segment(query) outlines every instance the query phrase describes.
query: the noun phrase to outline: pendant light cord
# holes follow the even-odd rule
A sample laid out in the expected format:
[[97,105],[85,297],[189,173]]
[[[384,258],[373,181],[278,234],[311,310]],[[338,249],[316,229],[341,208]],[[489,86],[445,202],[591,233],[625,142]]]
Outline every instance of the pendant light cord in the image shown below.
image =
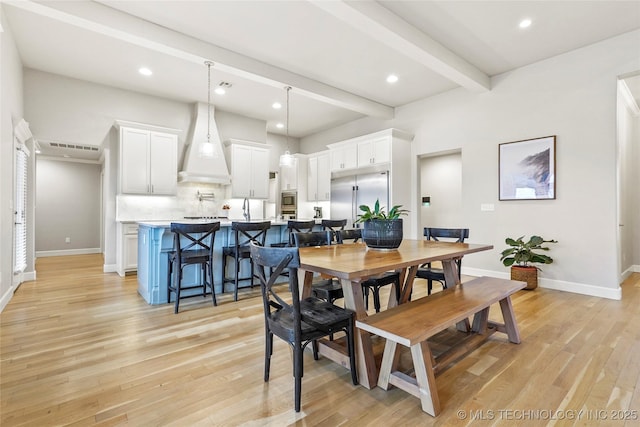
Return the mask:
[[289,153],[289,109],[290,91],[293,87],[287,86],[285,88],[287,92],[286,93],[286,133],[287,147],[286,152]]
[[207,122],[207,143],[210,143],[210,132],[211,110],[211,99],[210,101],[211,95],[211,66],[214,64],[210,61],[205,61],[206,66],[207,64],[208,70],[208,92],[207,105],[208,109]]

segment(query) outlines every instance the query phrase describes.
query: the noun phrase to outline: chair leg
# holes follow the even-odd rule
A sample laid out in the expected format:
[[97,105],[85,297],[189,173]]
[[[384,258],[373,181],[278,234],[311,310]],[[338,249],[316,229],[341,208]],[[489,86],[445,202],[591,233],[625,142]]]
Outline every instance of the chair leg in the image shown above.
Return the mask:
[[365,308],[367,311],[368,309],[368,302],[369,292],[369,288],[368,286],[364,286],[363,289]]
[[167,288],[167,303],[170,303],[170,296],[172,291],[173,283],[173,262],[170,256],[168,258]]
[[268,383],[270,371],[270,360],[272,355],[273,345],[273,335],[270,331],[266,330],[265,343],[265,358],[264,377],[264,381]]
[[319,355],[318,357],[319,349],[318,342],[317,340],[313,340],[312,343],[312,347],[314,360],[319,360]]
[[347,339],[349,356],[350,362],[350,366],[352,381],[353,385],[358,385],[358,380],[356,368],[356,361],[354,339],[355,341],[354,332],[354,323],[353,316],[347,326]]
[[235,259],[235,270],[234,291],[234,301],[238,301],[239,278],[240,263],[240,260],[237,256]]
[[206,270],[208,266],[210,285],[212,296],[212,301],[214,306],[217,306],[217,302],[215,294],[214,279],[213,268],[212,261],[210,261],[210,263],[205,264],[205,270]]
[[432,291],[433,281],[430,279],[428,279],[427,289],[428,293],[428,295],[431,295]]
[[177,275],[177,282],[175,285],[175,293],[176,297],[174,310],[174,314],[177,314],[179,310],[180,292],[182,279],[183,277],[183,268],[182,266],[178,266],[178,270],[176,271]]
[[250,258],[249,257],[250,269],[250,287],[253,288],[254,286],[254,264],[252,259]]
[[200,266],[202,278],[202,294],[203,298],[206,298],[207,280],[208,280],[207,273],[206,263],[201,263]]
[[221,284],[222,282],[221,289],[222,287],[221,292],[223,293],[225,292],[226,274],[226,261],[227,257],[228,256],[223,253],[222,258],[222,265]]
[[374,304],[374,306],[376,313],[380,312],[381,305],[379,292],[380,288],[378,287],[374,287],[372,290],[373,294]]
[[295,411],[300,413],[301,393],[301,385],[303,373],[303,353],[301,343],[294,343],[294,366],[295,388],[294,394],[295,404]]

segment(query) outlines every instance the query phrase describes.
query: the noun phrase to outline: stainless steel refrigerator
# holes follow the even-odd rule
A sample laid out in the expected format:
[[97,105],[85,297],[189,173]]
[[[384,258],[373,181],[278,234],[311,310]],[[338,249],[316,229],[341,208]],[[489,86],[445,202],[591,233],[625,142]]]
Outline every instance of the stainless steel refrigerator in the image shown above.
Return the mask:
[[389,174],[387,170],[383,172],[379,172],[335,178],[331,180],[331,200],[330,209],[331,219],[342,219],[346,218],[348,221],[346,228],[358,227],[354,223],[360,213],[359,206],[364,204],[373,207],[377,199],[384,208],[387,213],[389,209]]

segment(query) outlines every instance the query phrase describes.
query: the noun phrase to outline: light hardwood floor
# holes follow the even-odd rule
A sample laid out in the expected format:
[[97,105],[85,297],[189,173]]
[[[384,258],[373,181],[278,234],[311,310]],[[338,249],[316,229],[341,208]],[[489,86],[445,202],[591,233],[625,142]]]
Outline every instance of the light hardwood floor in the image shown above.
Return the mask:
[[[233,303],[231,294],[220,295],[218,308],[211,306],[211,299],[183,300],[180,314],[173,315],[173,305],[150,306],[136,293],[136,276],[121,277],[102,273],[102,258],[97,255],[42,258],[37,261],[37,281],[23,283],[1,315],[0,425],[135,425],[210,426],[359,425],[637,425],[640,407],[640,274],[634,274],[623,285],[621,302],[543,289],[519,292],[512,299],[522,338],[521,345],[509,344],[503,334],[496,334],[485,344],[436,378],[443,411],[436,419],[421,411],[418,399],[398,389],[388,391],[352,386],[347,370],[325,359],[315,361],[306,353],[301,413],[294,413],[292,366],[287,345],[276,339],[269,383],[263,383],[263,318],[259,288],[241,292],[241,300]],[[424,291],[425,283],[416,282],[418,298]],[[500,309],[491,309],[491,318],[500,319]],[[625,423],[613,418],[636,418]]]

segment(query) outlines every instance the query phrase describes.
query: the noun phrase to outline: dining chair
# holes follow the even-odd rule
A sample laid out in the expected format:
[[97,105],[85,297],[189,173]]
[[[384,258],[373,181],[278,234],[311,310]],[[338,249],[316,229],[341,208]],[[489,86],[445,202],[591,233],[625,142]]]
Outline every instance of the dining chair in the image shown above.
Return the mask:
[[337,241],[336,231],[343,230],[347,223],[347,219],[334,220],[328,219],[322,219],[321,224],[322,230],[330,230],[332,233],[333,241]]
[[[469,237],[469,228],[440,228],[424,227],[424,235],[426,240],[441,241],[447,241],[463,243],[465,239]],[[430,262],[419,267],[416,274],[416,278],[427,279],[427,294],[430,295],[432,291],[433,281],[439,281],[442,285],[443,289],[447,289],[443,268],[433,268]],[[455,260],[457,267],[459,279],[461,275],[461,268],[462,258]]]
[[[224,288],[226,283],[230,282],[234,284],[234,301],[238,300],[239,281],[250,280],[253,288],[253,280],[255,275],[254,266],[250,256],[250,250],[249,243],[254,242],[264,247],[267,231],[271,225],[270,221],[264,221],[262,222],[232,222],[231,227],[234,237],[233,246],[227,246],[223,248],[222,255],[222,290],[224,293]],[[240,269],[241,261],[248,258],[250,265],[250,275],[245,277],[240,277]],[[226,277],[227,257],[233,258],[235,263],[234,277]]]
[[[312,284],[312,295],[331,303],[335,302],[336,300],[344,297],[342,287],[340,283],[332,278],[327,278]],[[306,232],[294,232],[293,235],[294,246],[299,248],[300,247],[321,246],[330,245],[332,241],[332,233],[329,229],[324,231]]]
[[[362,284],[365,301],[365,308],[368,309],[368,300],[370,289],[373,295],[375,312],[379,312],[381,308],[380,294],[380,290],[383,286],[395,284],[395,291],[396,301],[399,302],[400,298],[400,275],[396,272],[385,272],[382,276],[368,279],[360,283]],[[336,232],[338,244],[342,244],[346,241],[350,241],[354,243],[358,242],[361,238],[361,229],[349,229],[347,230],[339,230]]]
[[[354,312],[334,305],[313,296],[300,300],[297,271],[300,265],[298,247],[262,247],[253,242],[250,245],[251,257],[257,268],[257,275],[260,281],[263,301],[265,320],[265,352],[264,381],[268,383],[270,371],[270,362],[273,351],[273,336],[275,335],[290,345],[293,349],[294,399],[295,412],[299,412],[301,404],[301,390],[303,371],[303,349],[312,342],[313,358],[318,361],[318,339],[342,331],[346,337],[352,381],[354,385],[358,384],[355,360],[354,329]],[[282,286],[274,286],[276,279],[285,269],[289,271],[289,288],[291,292],[291,303],[285,295],[286,288]],[[265,274],[266,269],[274,272],[267,278]]]
[[[211,223],[170,223],[170,229],[173,234],[173,249],[168,254],[167,297],[167,302],[171,303],[171,293],[175,294],[174,314],[178,314],[180,299],[200,295],[196,294],[181,295],[181,291],[193,289],[202,289],[202,296],[206,298],[207,287],[211,290],[213,305],[217,305],[214,286],[213,273],[213,253],[215,234],[220,228],[220,221]],[[190,265],[199,265],[201,269],[201,283],[183,286],[184,268]],[[174,267],[176,273],[174,278]]]

